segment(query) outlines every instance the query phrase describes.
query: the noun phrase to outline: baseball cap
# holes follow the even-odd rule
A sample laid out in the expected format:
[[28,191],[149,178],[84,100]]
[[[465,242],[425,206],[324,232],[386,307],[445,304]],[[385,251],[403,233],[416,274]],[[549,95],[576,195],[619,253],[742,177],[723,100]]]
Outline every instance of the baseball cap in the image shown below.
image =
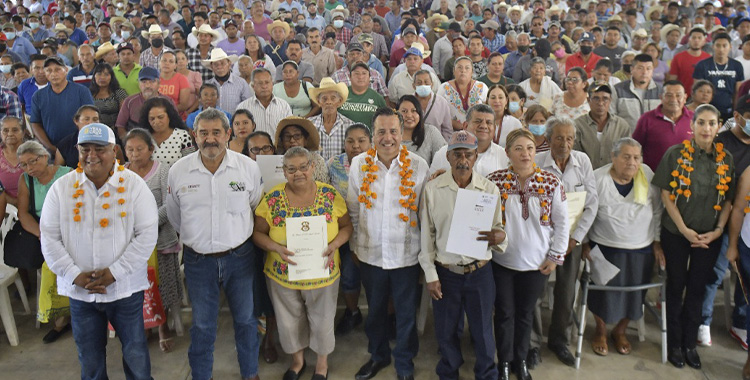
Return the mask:
[[737,100],[737,104],[735,110],[737,112],[741,115],[742,115],[747,112],[750,112],[750,95],[744,95]]
[[587,41],[590,42],[594,42],[595,40],[593,34],[587,32],[582,34],[578,42],[583,42]]
[[90,143],[103,146],[116,143],[114,132],[106,125],[101,123],[92,123],[84,127],[79,131],[77,143],[78,145]]
[[130,50],[134,52],[134,48],[132,44],[127,42],[124,42],[117,45],[117,53],[119,54],[121,51],[126,50]]
[[478,145],[478,140],[476,136],[469,132],[465,130],[460,130],[462,131],[457,131],[452,134],[449,140],[447,150],[450,151],[455,149],[459,149],[463,148],[468,149],[477,149]]
[[367,33],[361,33],[358,37],[358,41],[360,44],[367,43],[373,44],[373,38],[371,34]]
[[593,84],[590,89],[589,92],[591,94],[598,92],[605,92],[611,94],[612,94],[612,90],[610,86],[608,84],[599,82]]
[[369,66],[363,62],[358,62],[351,65],[351,67],[350,72],[359,67],[361,67],[368,71],[370,70]]
[[235,20],[229,19],[224,23],[224,27],[225,29],[229,27],[230,26],[234,26],[235,28],[239,28],[239,27]]
[[456,32],[461,32],[461,28],[460,24],[456,22],[452,22],[447,29],[448,30]]
[[45,59],[43,67],[45,68],[52,64],[55,64],[62,67],[66,67],[66,66],[62,60],[62,59],[56,56],[52,56]]
[[405,36],[409,34],[413,34],[415,35],[417,34],[415,29],[411,27],[407,27],[403,32],[402,35]]
[[554,26],[560,29],[562,28],[561,25],[562,24],[558,21],[553,21],[549,23],[548,29]]
[[109,23],[107,22],[101,22],[97,25],[97,29],[98,28],[102,26],[106,26],[106,27],[111,29],[111,27]]
[[358,42],[350,42],[347,48],[347,52],[354,51],[364,51],[362,44]]
[[423,56],[422,52],[418,49],[413,47],[409,47],[411,48],[407,49],[403,56],[403,57],[405,60],[408,56],[413,55],[419,56],[421,59]]
[[152,67],[143,67],[140,71],[138,77],[138,81],[145,80],[155,80],[159,79],[159,71]]

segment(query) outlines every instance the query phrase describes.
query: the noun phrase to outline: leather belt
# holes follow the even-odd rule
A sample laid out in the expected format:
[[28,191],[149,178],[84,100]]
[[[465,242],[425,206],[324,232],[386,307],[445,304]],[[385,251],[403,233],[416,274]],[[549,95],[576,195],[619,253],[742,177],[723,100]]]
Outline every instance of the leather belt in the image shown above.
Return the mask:
[[250,237],[249,239],[239,245],[238,246],[228,250],[219,252],[204,254],[199,253],[190,247],[188,246],[185,247],[190,249],[197,254],[208,257],[217,258],[221,258],[226,256],[230,254],[234,251],[240,248],[246,244],[250,241]]
[[486,265],[490,260],[477,260],[467,264],[463,265],[451,264],[445,264],[438,262],[435,263],[455,274],[464,275],[472,273],[480,269]]

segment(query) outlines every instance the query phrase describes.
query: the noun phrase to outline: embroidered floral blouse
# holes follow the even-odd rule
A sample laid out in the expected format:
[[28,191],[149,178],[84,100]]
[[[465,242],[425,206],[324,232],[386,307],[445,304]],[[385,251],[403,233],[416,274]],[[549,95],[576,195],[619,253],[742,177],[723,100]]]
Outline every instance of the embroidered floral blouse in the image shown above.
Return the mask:
[[561,182],[553,173],[541,170],[528,178],[523,189],[516,173],[509,168],[491,173],[487,178],[497,185],[501,192],[500,202],[506,232],[508,236],[513,236],[504,254],[493,253],[493,261],[505,267],[518,271],[528,271],[537,270],[547,260],[559,265],[563,263],[568,246],[569,226],[566,196]]
[[[347,209],[345,201],[334,187],[317,181],[317,193],[313,205],[299,208],[290,206],[285,191],[286,183],[280,184],[271,189],[262,200],[255,211],[256,215],[265,219],[270,226],[269,237],[279,244],[286,245],[286,218],[325,215],[327,222],[328,242],[332,241],[338,234],[338,219],[347,213]],[[334,253],[334,265],[329,277],[302,281],[288,281],[288,265],[277,252],[268,252],[265,262],[264,269],[265,274],[272,280],[287,288],[301,290],[308,290],[321,288],[333,284],[340,275],[340,263],[339,252]]]
[[487,97],[488,91],[487,85],[479,81],[474,81],[466,100],[466,105],[464,105],[461,95],[456,89],[452,81],[441,84],[436,95],[446,99],[450,105],[450,110],[452,119],[464,122],[466,117],[466,113],[470,107],[475,106],[473,105],[484,103]]

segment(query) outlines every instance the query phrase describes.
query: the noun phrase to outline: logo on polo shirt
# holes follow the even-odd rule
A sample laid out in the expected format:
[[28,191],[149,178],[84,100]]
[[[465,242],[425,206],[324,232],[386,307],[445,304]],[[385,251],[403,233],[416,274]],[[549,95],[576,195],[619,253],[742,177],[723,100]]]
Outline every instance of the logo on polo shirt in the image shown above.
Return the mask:
[[233,192],[238,192],[245,191],[246,187],[244,182],[237,182],[233,181],[228,184]]

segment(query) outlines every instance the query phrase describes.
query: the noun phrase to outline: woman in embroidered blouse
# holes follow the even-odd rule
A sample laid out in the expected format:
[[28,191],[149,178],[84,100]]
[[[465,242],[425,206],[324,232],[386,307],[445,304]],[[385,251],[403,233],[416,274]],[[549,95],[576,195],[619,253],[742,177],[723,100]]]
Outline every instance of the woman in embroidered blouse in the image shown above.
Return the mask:
[[318,131],[310,120],[294,116],[290,116],[280,121],[277,127],[274,140],[276,144],[276,154],[283,154],[292,147],[298,146],[303,147],[310,151],[312,156],[312,161],[316,164],[313,175],[315,181],[326,183],[330,182],[326,162],[318,152],[320,149],[320,136]]
[[[312,153],[300,146],[290,148],[284,155],[284,174],[288,182],[275,186],[257,206],[253,242],[268,253],[265,264],[266,279],[276,315],[283,350],[292,356],[293,361],[283,378],[298,378],[305,369],[304,352],[308,346],[318,355],[314,373],[327,379],[328,369],[327,357],[334,350],[334,321],[340,271],[339,247],[346,243],[351,235],[353,228],[344,200],[334,187],[314,180],[315,163]],[[292,281],[288,279],[288,265],[295,265],[293,253],[286,248],[286,217],[325,216],[327,223],[328,246],[323,253],[330,269],[329,276],[312,280]]]
[[556,83],[551,78],[546,75],[546,61],[540,57],[532,58],[530,73],[531,77],[518,84],[523,88],[527,96],[526,104],[529,105],[539,104],[545,107],[546,109],[551,110],[553,100],[556,95],[562,94],[562,91]]
[[25,141],[25,133],[21,119],[7,115],[0,123],[0,149],[2,153],[0,156],[0,181],[3,185],[4,189],[4,196],[7,203],[16,206],[18,205],[18,188],[19,178],[23,173],[17,153],[17,149]]
[[532,105],[527,110],[524,116],[523,122],[526,129],[530,131],[534,137],[536,145],[536,153],[542,153],[550,150],[550,145],[546,138],[546,125],[547,119],[549,119],[551,115],[542,105]]
[[240,108],[236,110],[231,119],[231,124],[233,137],[229,144],[229,149],[239,153],[242,152],[246,144],[247,139],[251,133],[255,132],[255,124],[253,115],[248,110]]
[[[179,314],[182,300],[182,287],[180,283],[180,266],[179,253],[181,249],[176,232],[167,219],[166,209],[167,181],[169,166],[153,159],[153,153],[156,147],[155,142],[149,132],[141,128],[133,128],[122,141],[129,161],[125,166],[140,176],[147,184],[154,196],[159,210],[159,233],[156,248],[156,260],[158,264],[158,289],[165,311]],[[162,352],[170,352],[173,345],[167,322],[159,325],[159,345]]]
[[501,85],[492,85],[488,92],[487,103],[493,110],[495,114],[495,128],[493,142],[504,148],[507,136],[512,130],[524,128],[520,121],[512,115],[509,109],[509,94],[505,87]]
[[700,358],[695,348],[701,319],[701,311],[706,285],[715,278],[713,269],[721,247],[722,235],[728,220],[735,190],[734,181],[734,162],[731,154],[725,150],[722,143],[713,143],[719,127],[719,111],[708,103],[697,108],[691,124],[693,139],[671,147],[667,150],[655,172],[652,183],[661,189],[661,198],[666,210],[662,217],[661,239],[664,255],[656,258],[662,267],[666,267],[667,279],[666,293],[667,321],[668,360],[679,369],[686,363],[693,368],[701,368]]
[[101,63],[95,66],[93,73],[93,79],[90,85],[90,90],[94,99],[94,104],[99,110],[101,123],[105,124],[111,128],[115,128],[115,123],[121,107],[125,99],[128,96],[126,91],[120,87],[113,70],[109,64],[105,63]]
[[171,103],[165,97],[155,97],[146,101],[143,105],[141,109],[140,125],[149,131],[157,144],[153,154],[155,159],[169,166],[173,164],[183,157],[195,151],[196,147],[182,119],[177,111]]
[[564,93],[554,96],[551,113],[557,116],[566,116],[574,120],[580,116],[587,114],[590,110],[587,93],[588,85],[588,78],[585,71],[580,67],[574,67],[568,73],[564,80]]
[[471,59],[466,55],[456,58],[453,72],[455,79],[442,83],[438,89],[437,96],[441,96],[447,100],[451,107],[452,124],[454,130],[460,130],[464,128],[462,124],[465,120],[467,110],[474,105],[484,102],[487,96],[488,87],[483,83],[472,79],[473,71],[473,67]]
[[554,174],[540,169],[534,162],[536,143],[533,135],[526,128],[511,131],[507,139],[506,151],[511,164],[509,168],[491,173],[488,178],[496,184],[501,192],[501,205],[506,233],[516,238],[508,240],[509,244],[504,254],[493,253],[492,265],[497,291],[495,306],[495,332],[499,366],[506,367],[512,362],[518,378],[530,378],[526,363],[533,317],[536,301],[542,293],[549,275],[558,265],[562,265],[568,246],[569,226],[566,199],[562,184]]
[[402,137],[402,145],[406,146],[408,150],[417,154],[430,164],[436,152],[443,146],[447,144],[440,131],[437,127],[424,123],[423,111],[419,100],[413,95],[403,95],[396,107],[403,120]]

